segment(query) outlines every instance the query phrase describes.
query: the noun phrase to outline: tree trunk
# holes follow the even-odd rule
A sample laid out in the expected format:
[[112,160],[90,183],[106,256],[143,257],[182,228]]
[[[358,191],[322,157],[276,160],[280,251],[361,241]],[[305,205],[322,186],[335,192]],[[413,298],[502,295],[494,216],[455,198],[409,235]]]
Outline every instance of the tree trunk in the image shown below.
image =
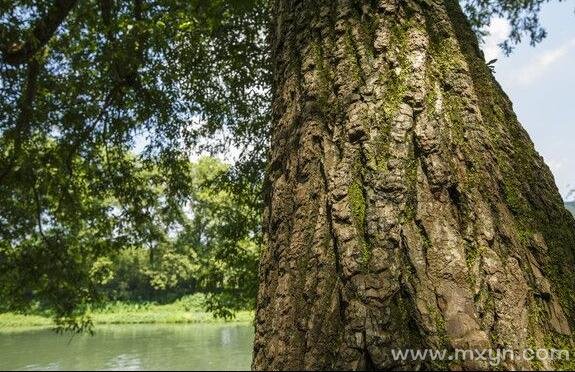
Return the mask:
[[[491,368],[485,361],[395,361],[391,349],[479,349],[572,348],[572,330],[575,326],[575,220],[565,209],[551,173],[512,111],[512,104],[494,79],[457,0],[433,1],[313,1],[275,0],[273,8],[272,41],[274,66],[273,130],[264,229],[266,249],[262,252],[253,369],[342,369]],[[559,368],[553,362],[506,360],[498,368]]]

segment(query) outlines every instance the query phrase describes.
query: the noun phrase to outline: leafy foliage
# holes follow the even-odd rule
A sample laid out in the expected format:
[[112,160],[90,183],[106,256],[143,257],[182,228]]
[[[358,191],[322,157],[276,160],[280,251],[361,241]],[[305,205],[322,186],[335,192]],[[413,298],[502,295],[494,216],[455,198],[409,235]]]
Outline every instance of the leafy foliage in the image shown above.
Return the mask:
[[[222,187],[219,179],[228,172],[228,167],[213,158],[204,158],[195,164],[187,163],[186,170],[190,180],[185,198],[168,197],[166,185],[157,169],[142,167],[127,156],[132,171],[139,170],[135,183],[144,213],[139,209],[122,209],[122,204],[112,195],[99,199],[97,213],[90,210],[77,215],[76,223],[62,218],[56,220],[40,215],[38,235],[32,234],[13,240],[11,245],[3,245],[0,275],[4,284],[0,289],[3,303],[8,305],[4,310],[27,310],[39,301],[41,306],[53,309],[55,317],[62,327],[73,330],[89,327],[91,323],[80,315],[91,305],[106,300],[152,300],[169,301],[185,294],[200,291],[210,293],[206,304],[218,316],[231,317],[233,311],[252,307],[255,296],[259,237],[258,209],[240,194],[234,194]],[[49,200],[43,204],[57,209]]]
[[[249,166],[261,162],[266,137],[268,72],[265,39],[266,7],[259,1],[82,1],[0,1],[0,46],[3,58],[0,67],[0,111],[7,114],[0,116],[0,281],[0,298],[8,308],[25,309],[36,299],[54,309],[56,317],[64,319],[82,313],[86,305],[102,298],[96,285],[105,267],[91,268],[94,261],[127,247],[144,247],[153,251],[165,246],[174,223],[181,219],[181,209],[190,198],[193,189],[188,150],[220,152],[230,146],[251,148],[251,155],[244,158],[243,167],[256,169],[251,175],[252,191],[257,192],[262,166]],[[160,261],[149,273],[159,285],[170,285],[175,278],[160,277],[169,263]],[[180,253],[170,253],[174,265]],[[177,266],[185,272],[191,267]],[[129,152],[137,146],[136,156]]]
[[521,42],[526,35],[531,45],[535,45],[544,39],[547,34],[540,22],[539,15],[542,5],[549,2],[551,0],[513,0],[503,1],[481,0],[462,0],[465,10],[476,32],[480,36],[486,36],[485,26],[489,26],[493,17],[498,17],[506,19],[510,25],[510,32],[507,39],[500,45],[506,54],[510,54],[515,46]]

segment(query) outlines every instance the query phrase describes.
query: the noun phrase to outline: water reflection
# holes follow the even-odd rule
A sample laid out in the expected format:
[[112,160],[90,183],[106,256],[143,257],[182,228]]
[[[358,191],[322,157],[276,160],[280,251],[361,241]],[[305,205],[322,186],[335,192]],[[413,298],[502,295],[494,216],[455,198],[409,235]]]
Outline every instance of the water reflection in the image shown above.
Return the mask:
[[137,355],[121,354],[114,357],[106,363],[106,368],[103,370],[110,370],[137,371],[142,370],[142,364],[140,359]]
[[24,366],[23,370],[34,371],[56,371],[61,370],[60,365],[59,363],[50,363],[48,364],[43,366],[43,365],[32,364]]
[[221,330],[221,344],[223,345],[227,345],[231,343],[232,342],[232,338],[230,330],[226,328],[222,329]]
[[124,325],[99,327],[95,336],[82,335],[71,338],[65,335],[58,335],[46,330],[4,334],[0,333],[0,370],[174,370],[248,370],[250,367],[253,338],[253,327],[249,325]]

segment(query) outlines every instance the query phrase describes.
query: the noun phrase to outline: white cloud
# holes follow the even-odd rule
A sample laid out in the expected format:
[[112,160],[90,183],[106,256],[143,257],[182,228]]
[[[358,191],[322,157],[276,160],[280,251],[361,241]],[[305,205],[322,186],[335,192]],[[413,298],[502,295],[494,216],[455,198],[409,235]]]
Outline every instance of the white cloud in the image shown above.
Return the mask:
[[548,165],[552,172],[559,190],[564,199],[567,200],[571,198],[575,198],[575,191],[573,185],[573,162],[570,158],[563,156],[559,156],[555,157],[551,156],[544,156],[545,162]]
[[532,61],[525,67],[520,70],[515,77],[515,80],[520,84],[525,86],[530,84],[539,78],[550,69],[550,67],[567,55],[571,50],[575,48],[575,37],[557,48],[546,51]]
[[483,49],[485,56],[486,61],[489,61],[493,59],[497,59],[502,56],[502,52],[499,44],[506,40],[509,34],[510,30],[509,23],[505,19],[501,18],[493,19],[487,30],[489,34],[484,40]]
[[564,159],[559,160],[557,161],[553,159],[548,159],[550,160],[546,160],[546,162],[554,174],[555,173],[556,173],[563,167],[564,163]]

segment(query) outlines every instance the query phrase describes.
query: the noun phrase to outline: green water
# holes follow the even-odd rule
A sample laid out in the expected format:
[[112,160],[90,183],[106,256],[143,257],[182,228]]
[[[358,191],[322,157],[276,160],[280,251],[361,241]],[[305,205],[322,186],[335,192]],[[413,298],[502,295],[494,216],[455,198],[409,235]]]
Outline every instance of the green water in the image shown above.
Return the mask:
[[78,335],[71,338],[70,335],[58,335],[48,330],[40,330],[11,333],[0,333],[0,370],[185,370],[248,370],[250,366],[253,337],[253,327],[249,325],[131,325],[97,326],[96,336]]

